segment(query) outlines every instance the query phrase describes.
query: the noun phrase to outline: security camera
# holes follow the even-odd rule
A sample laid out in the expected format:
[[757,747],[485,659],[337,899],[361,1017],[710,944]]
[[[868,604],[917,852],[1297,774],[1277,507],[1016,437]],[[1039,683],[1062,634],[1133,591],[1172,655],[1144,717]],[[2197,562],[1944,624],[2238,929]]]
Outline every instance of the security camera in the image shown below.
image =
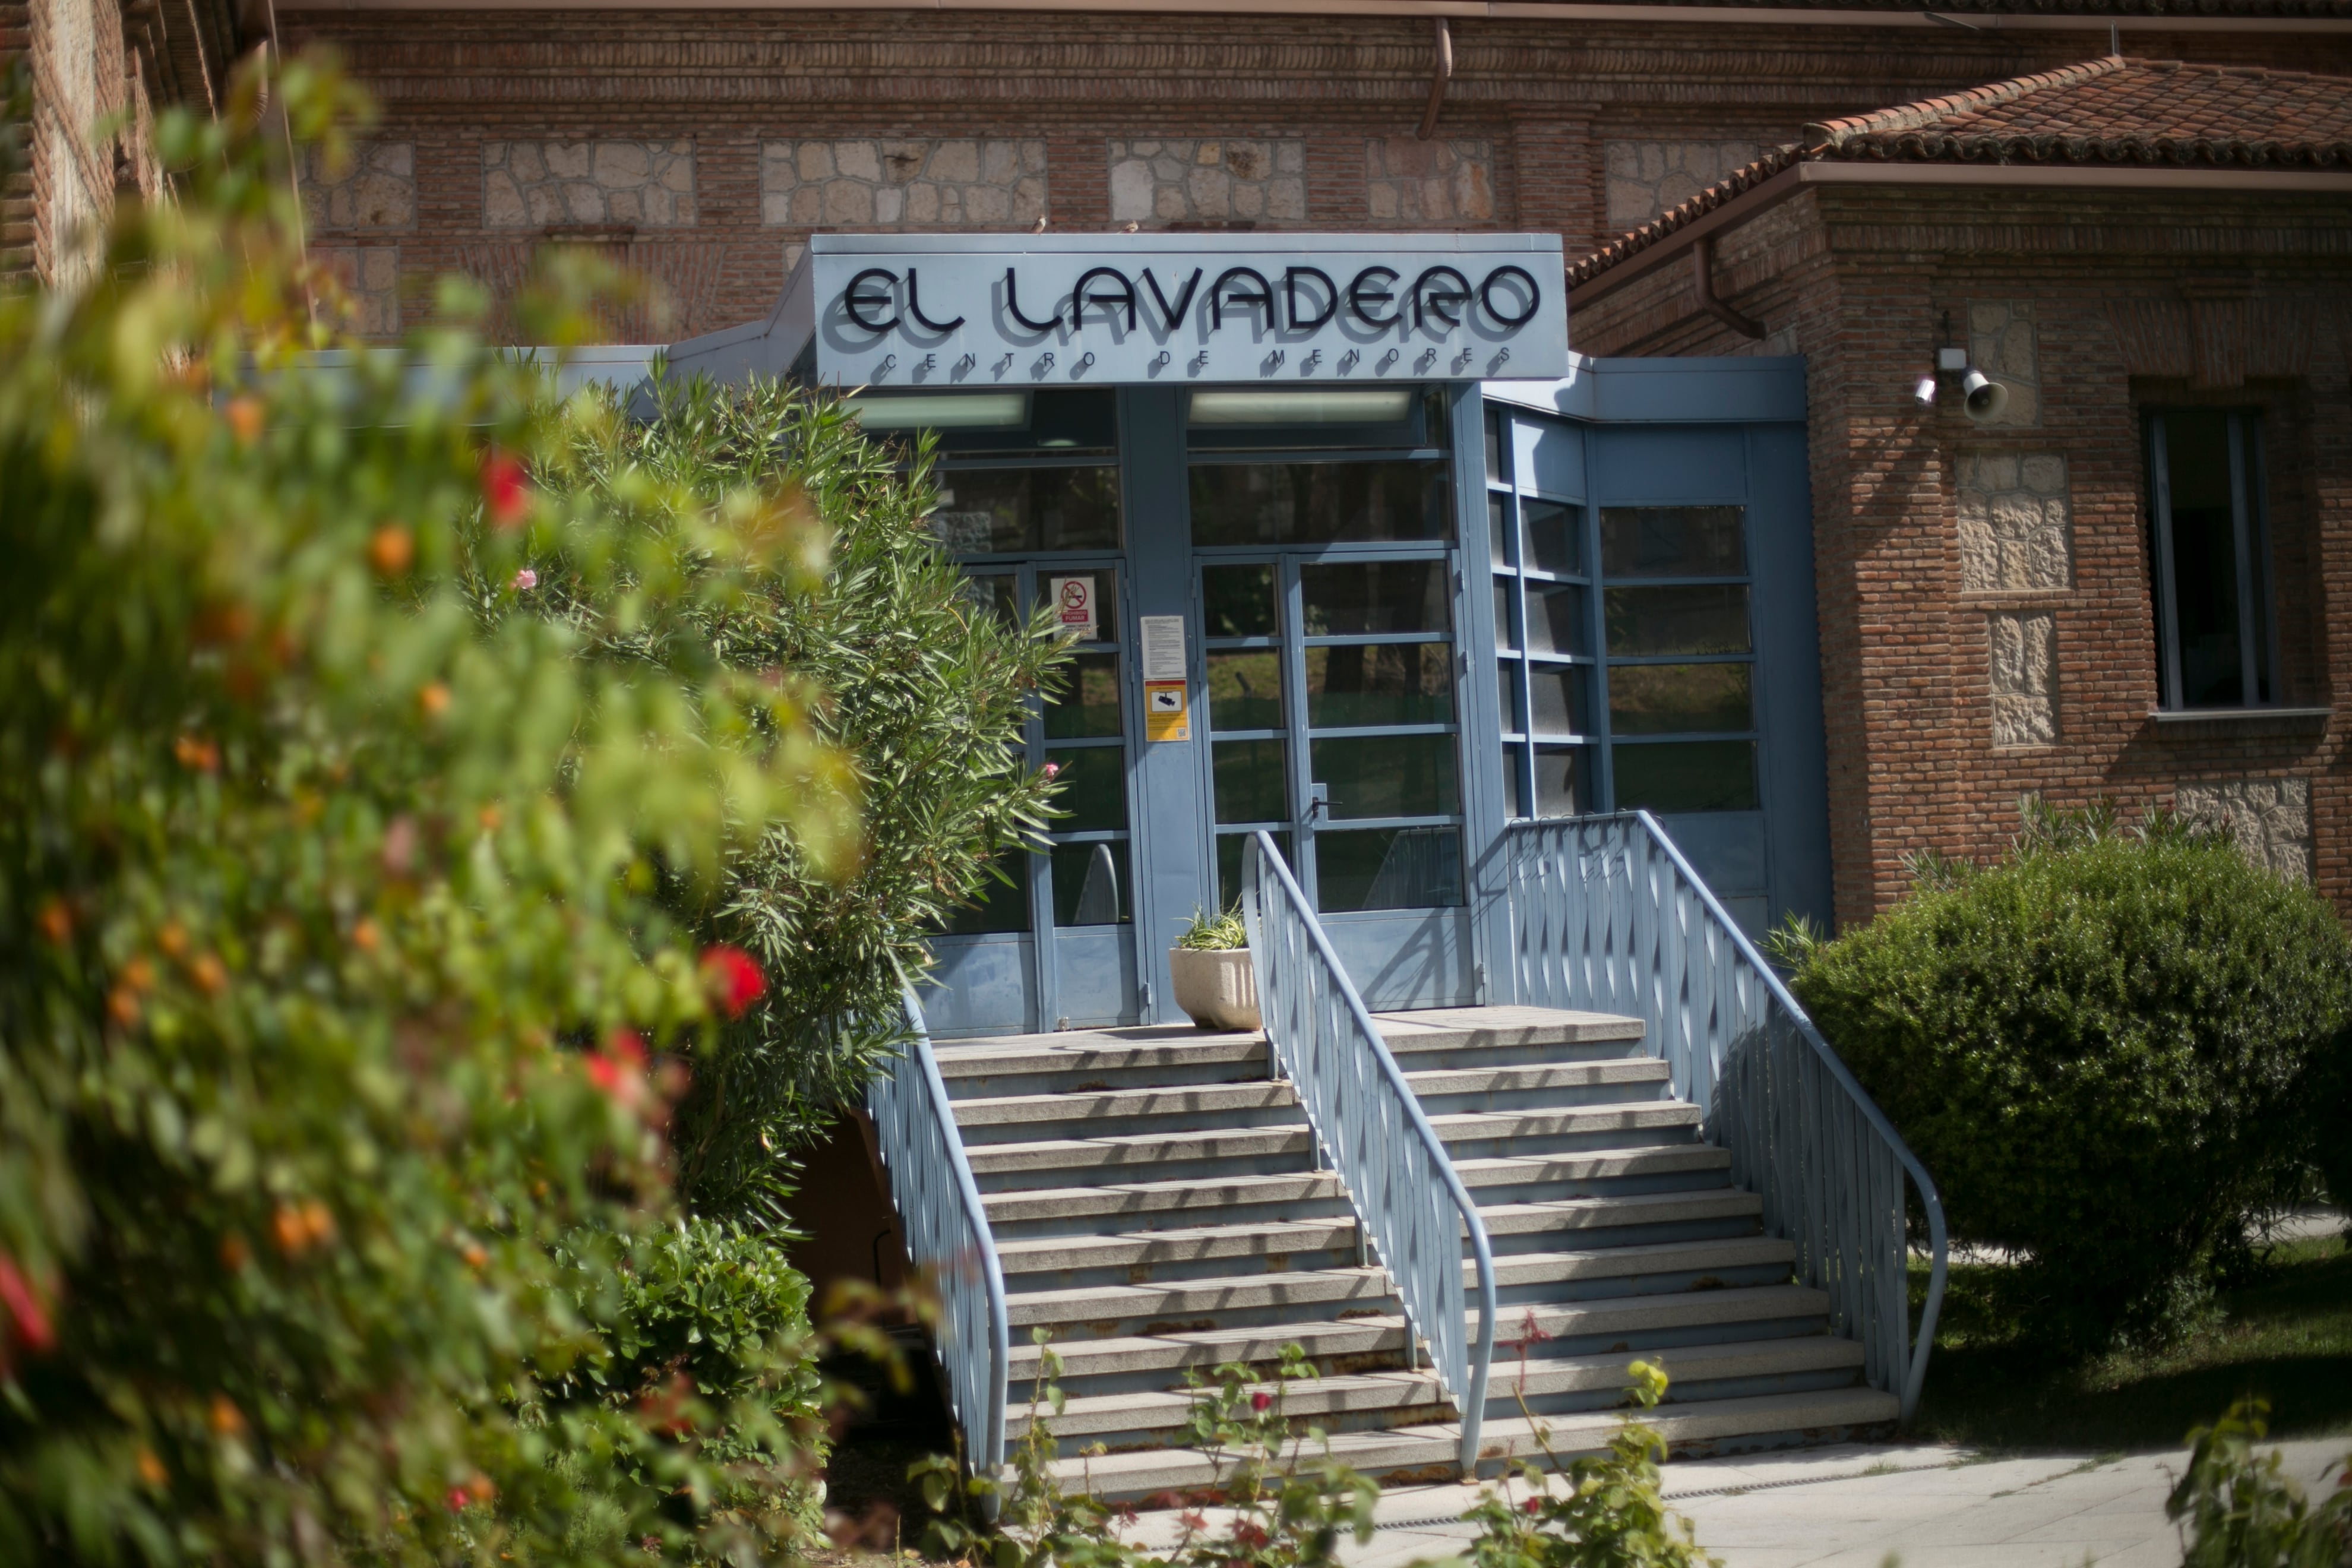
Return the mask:
[[1998,417],[2005,408],[2009,399],[2009,390],[1985,374],[1981,370],[1971,367],[1966,373],[1961,383],[1966,413],[1972,421],[1983,423]]

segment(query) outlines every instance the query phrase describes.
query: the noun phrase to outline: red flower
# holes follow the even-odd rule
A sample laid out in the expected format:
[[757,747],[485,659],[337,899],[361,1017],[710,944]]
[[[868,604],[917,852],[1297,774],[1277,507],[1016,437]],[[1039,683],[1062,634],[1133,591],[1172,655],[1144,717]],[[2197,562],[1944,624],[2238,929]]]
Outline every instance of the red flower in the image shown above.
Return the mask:
[[1540,1509],[1540,1499],[1531,1496],[1525,1500],[1524,1507],[1525,1512],[1531,1516],[1537,1515]]
[[604,1048],[585,1058],[584,1070],[591,1084],[624,1109],[634,1110],[644,1100],[646,1052],[641,1038],[632,1031],[623,1029],[609,1037]]
[[1272,1398],[1266,1392],[1260,1390],[1252,1394],[1251,1402],[1253,1410],[1261,1413],[1266,1411],[1272,1404]]
[[17,1337],[35,1353],[45,1353],[53,1348],[56,1342],[54,1327],[44,1304],[11,1258],[0,1253],[0,1304],[16,1321]]
[[730,1019],[739,1017],[766,989],[765,978],[756,963],[742,949],[721,943],[706,949],[700,956],[698,966],[706,986],[721,1012]]
[[486,507],[492,522],[501,528],[510,528],[523,521],[531,504],[528,479],[522,464],[510,455],[494,448],[486,455],[480,470],[480,484]]

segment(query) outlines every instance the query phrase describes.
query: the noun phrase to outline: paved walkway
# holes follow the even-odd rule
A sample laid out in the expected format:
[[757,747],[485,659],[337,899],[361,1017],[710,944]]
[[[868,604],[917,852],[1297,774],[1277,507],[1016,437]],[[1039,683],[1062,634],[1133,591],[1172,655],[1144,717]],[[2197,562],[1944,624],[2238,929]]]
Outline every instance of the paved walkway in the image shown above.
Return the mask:
[[[1694,1523],[1699,1542],[1732,1568],[1881,1568],[1891,1553],[1911,1568],[2175,1568],[2182,1552],[2176,1528],[2164,1518],[2164,1501],[2186,1463],[2186,1449],[2117,1458],[2062,1456],[1990,1460],[1948,1447],[1850,1446],[1667,1465],[1665,1495]],[[1456,1556],[1470,1535],[1457,1516],[1476,1496],[1474,1488],[1443,1485],[1391,1489],[1381,1499],[1373,1541],[1343,1553],[1349,1568],[1395,1568]],[[2328,1488],[2352,1436],[2282,1444],[2287,1468],[2315,1498]],[[1137,1533],[1157,1544],[1177,1528],[1172,1514],[1144,1515]]]

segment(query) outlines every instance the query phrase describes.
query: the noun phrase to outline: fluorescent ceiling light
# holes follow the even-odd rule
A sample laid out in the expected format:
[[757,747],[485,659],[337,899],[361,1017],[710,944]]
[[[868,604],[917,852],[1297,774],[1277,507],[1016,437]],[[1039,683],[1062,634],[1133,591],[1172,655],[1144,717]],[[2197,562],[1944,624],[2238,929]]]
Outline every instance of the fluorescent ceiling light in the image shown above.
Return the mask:
[[1415,387],[1335,388],[1320,387],[1275,390],[1202,390],[1190,394],[1188,422],[1195,426],[1380,425],[1402,423],[1410,416]]
[[1027,424],[1027,394],[1015,391],[875,395],[860,395],[844,398],[845,405],[859,416],[862,425],[868,430],[1016,428]]

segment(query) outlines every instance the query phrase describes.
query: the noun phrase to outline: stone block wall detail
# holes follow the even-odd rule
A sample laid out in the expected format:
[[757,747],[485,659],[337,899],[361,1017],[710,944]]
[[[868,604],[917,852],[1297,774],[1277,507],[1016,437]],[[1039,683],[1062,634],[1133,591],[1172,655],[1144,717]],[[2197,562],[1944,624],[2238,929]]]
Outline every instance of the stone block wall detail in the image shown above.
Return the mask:
[[2009,453],[1963,452],[1958,459],[1958,531],[1963,593],[1995,593],[2063,590],[2071,585],[2072,528],[2067,463],[2063,454],[2049,452]]
[[2222,826],[2249,859],[2293,880],[2310,882],[2313,869],[2313,834],[2309,780],[2294,777],[2184,783],[2176,790],[2175,809],[2182,816]]
[[352,144],[351,163],[338,172],[328,167],[321,149],[314,145],[304,148],[299,181],[306,223],[313,232],[361,229],[408,229],[415,226],[418,211],[413,142],[358,141]]
[[2055,701],[2056,646],[2054,615],[2048,611],[1994,612],[1989,616],[1993,742],[1996,749],[2050,745],[2058,740]]
[[1493,143],[1484,140],[1422,141],[1408,135],[1367,140],[1365,153],[1368,219],[1375,225],[1449,226],[1493,222],[1497,213]]
[[487,142],[482,148],[484,226],[493,228],[591,226],[655,229],[690,227],[697,222],[693,142],[689,138],[664,141],[602,140],[588,142]]
[[399,247],[387,245],[315,245],[310,247],[311,260],[328,273],[350,306],[349,329],[368,339],[397,337],[401,325],[399,293]]
[[1028,227],[1048,213],[1046,144],[1042,139],[773,141],[762,142],[760,169],[761,221],[771,226],[931,229]]
[[1994,427],[2030,427],[2041,424],[2035,304],[2032,301],[1979,301],[1968,306],[1968,341],[1971,365],[2006,386],[2011,394],[2002,414],[1982,424]]
[[1307,215],[1304,139],[1111,139],[1107,147],[1112,221],[1150,225],[1181,223],[1303,224]]
[[1674,141],[1610,141],[1603,143],[1607,226],[1612,235],[1638,227],[1751,162],[1762,152],[1757,143],[1741,141],[1681,140]]

